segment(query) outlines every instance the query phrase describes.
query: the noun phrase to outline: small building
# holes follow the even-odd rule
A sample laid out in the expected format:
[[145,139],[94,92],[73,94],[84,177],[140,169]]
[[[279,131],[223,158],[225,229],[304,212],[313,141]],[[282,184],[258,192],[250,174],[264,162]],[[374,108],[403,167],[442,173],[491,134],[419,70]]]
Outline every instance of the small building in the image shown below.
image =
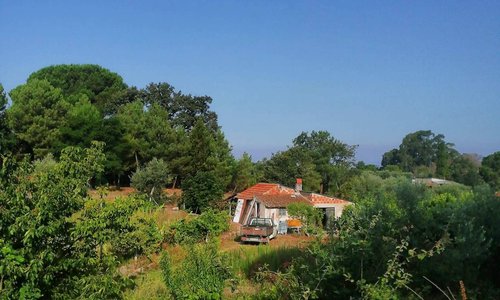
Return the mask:
[[299,178],[295,189],[283,186],[279,184],[265,183],[259,183],[241,192],[236,195],[237,203],[233,219],[234,223],[246,224],[253,217],[273,218],[274,223],[280,225],[285,223],[290,219],[287,210],[288,205],[295,203],[305,203],[323,211],[323,224],[325,225],[334,218],[340,217],[345,206],[352,204],[348,201],[319,194],[315,193],[309,193],[301,191],[302,182]]
[[430,188],[436,187],[444,185],[457,184],[456,182],[451,181],[443,179],[437,178],[414,178],[413,180],[412,178],[412,183],[417,184],[421,184],[425,185]]

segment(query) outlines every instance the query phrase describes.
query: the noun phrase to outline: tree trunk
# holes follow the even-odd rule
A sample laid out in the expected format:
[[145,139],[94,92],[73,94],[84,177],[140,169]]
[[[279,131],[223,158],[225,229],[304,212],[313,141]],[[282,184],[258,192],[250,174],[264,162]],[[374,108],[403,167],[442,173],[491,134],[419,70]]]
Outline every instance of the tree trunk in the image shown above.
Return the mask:
[[139,162],[137,154],[137,151],[134,152],[136,163],[136,171],[140,170],[139,169]]
[[174,179],[172,189],[175,189],[177,181],[177,177],[179,176],[175,176]]

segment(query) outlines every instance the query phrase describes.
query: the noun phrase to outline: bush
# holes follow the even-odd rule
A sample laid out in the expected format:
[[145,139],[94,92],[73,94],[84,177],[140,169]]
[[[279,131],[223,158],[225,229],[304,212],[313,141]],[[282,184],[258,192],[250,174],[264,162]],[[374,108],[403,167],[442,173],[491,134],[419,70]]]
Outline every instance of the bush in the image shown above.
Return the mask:
[[162,236],[155,222],[154,218],[151,214],[140,211],[136,211],[130,218],[130,231],[124,233],[116,236],[111,242],[113,253],[119,257],[128,258],[138,255],[149,255],[158,251],[160,248]]
[[223,232],[229,230],[228,217],[227,212],[216,212],[212,210],[208,210],[197,217],[192,219],[182,219],[172,224],[166,234],[166,241],[172,244],[179,244],[203,241],[208,239],[208,237],[213,237],[218,236]]
[[319,231],[319,226],[321,219],[321,212],[317,209],[310,205],[303,203],[293,203],[287,206],[288,213],[290,217],[300,219],[303,225],[303,231],[307,234],[317,234]]
[[[298,299],[307,293],[309,298],[329,299],[333,298],[380,299],[407,299],[420,294],[419,298],[444,299],[434,284],[445,289],[450,286],[448,293],[459,294],[458,282],[462,280],[467,287],[467,293],[471,299],[497,299],[500,293],[497,272],[500,244],[500,231],[498,227],[500,212],[500,203],[491,190],[480,187],[470,191],[460,186],[432,189],[406,182],[384,185],[377,192],[359,200],[356,204],[345,209],[341,217],[336,223],[338,230],[336,235],[327,240],[311,244],[307,252],[309,256],[295,260],[287,273],[267,272],[263,283],[279,298]],[[282,286],[273,287],[282,281]]]
[[162,237],[157,227],[153,216],[149,211],[153,208],[151,203],[140,197],[129,197],[125,198],[118,198],[113,202],[105,202],[101,200],[96,200],[87,202],[86,207],[83,211],[80,217],[77,228],[79,234],[84,238],[85,242],[80,246],[88,251],[94,252],[97,251],[97,255],[101,256],[107,245],[111,245],[111,252],[119,258],[124,259],[137,255],[145,254],[147,255],[159,250]]
[[140,192],[149,195],[149,199],[158,203],[165,199],[165,194],[164,196],[163,190],[166,186],[171,180],[170,172],[167,164],[161,159],[154,158],[142,169],[140,169],[132,175],[131,181],[131,185],[135,188]]
[[187,256],[178,267],[174,266],[168,252],[163,252],[160,263],[163,279],[169,289],[171,296],[175,299],[221,299],[223,289],[227,280],[231,279],[235,282],[234,277],[228,264],[228,259],[223,255],[219,253],[215,240],[207,244],[201,244],[189,245],[186,250]]

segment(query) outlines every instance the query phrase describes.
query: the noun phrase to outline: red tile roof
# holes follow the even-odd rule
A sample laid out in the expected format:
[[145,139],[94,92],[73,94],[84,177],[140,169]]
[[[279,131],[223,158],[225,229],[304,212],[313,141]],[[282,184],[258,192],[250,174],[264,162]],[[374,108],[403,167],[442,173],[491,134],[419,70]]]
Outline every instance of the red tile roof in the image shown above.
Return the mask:
[[350,204],[351,202],[344,200],[319,194],[302,192],[300,194],[296,194],[294,189],[277,184],[265,183],[259,183],[237,194],[236,197],[240,199],[251,200],[256,197],[268,207],[285,207],[289,204],[295,202],[302,202],[314,205],[337,204]]
[[286,194],[290,194],[294,193],[294,190],[290,188],[284,187],[278,184],[262,183],[257,183],[257,184],[237,194],[236,196],[238,199],[242,199],[251,200],[254,196],[263,195],[273,195]]
[[314,204],[350,204],[350,202],[342,199],[336,198],[331,197],[319,194],[311,193],[306,197]]
[[268,208],[283,208],[287,207],[290,203],[303,203],[311,205],[311,202],[301,195],[293,193],[294,194],[288,194],[266,195],[260,195],[256,196],[257,200],[262,203]]

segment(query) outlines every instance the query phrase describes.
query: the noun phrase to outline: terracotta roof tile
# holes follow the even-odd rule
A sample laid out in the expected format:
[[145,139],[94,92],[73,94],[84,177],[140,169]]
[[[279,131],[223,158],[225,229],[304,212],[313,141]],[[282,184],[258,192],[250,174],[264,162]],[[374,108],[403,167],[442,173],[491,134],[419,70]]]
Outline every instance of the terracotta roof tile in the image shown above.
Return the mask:
[[257,183],[257,184],[237,194],[236,197],[240,199],[251,200],[256,197],[268,207],[286,207],[289,203],[298,202],[302,202],[314,205],[325,204],[351,204],[351,202],[345,200],[314,193],[301,192],[300,194],[296,194],[294,189],[283,186],[279,184],[265,183]]
[[313,193],[308,193],[306,197],[314,204],[350,204],[351,202],[341,199],[327,196],[319,194]]
[[289,204],[294,203],[304,203],[310,205],[312,203],[303,196],[299,194],[287,194],[265,195],[259,195],[254,197],[268,208],[286,208]]
[[240,199],[244,199],[251,200],[254,196],[261,195],[272,195],[287,194],[291,194],[295,191],[290,188],[284,187],[278,184],[262,183],[257,183],[257,184],[237,194],[236,197]]

